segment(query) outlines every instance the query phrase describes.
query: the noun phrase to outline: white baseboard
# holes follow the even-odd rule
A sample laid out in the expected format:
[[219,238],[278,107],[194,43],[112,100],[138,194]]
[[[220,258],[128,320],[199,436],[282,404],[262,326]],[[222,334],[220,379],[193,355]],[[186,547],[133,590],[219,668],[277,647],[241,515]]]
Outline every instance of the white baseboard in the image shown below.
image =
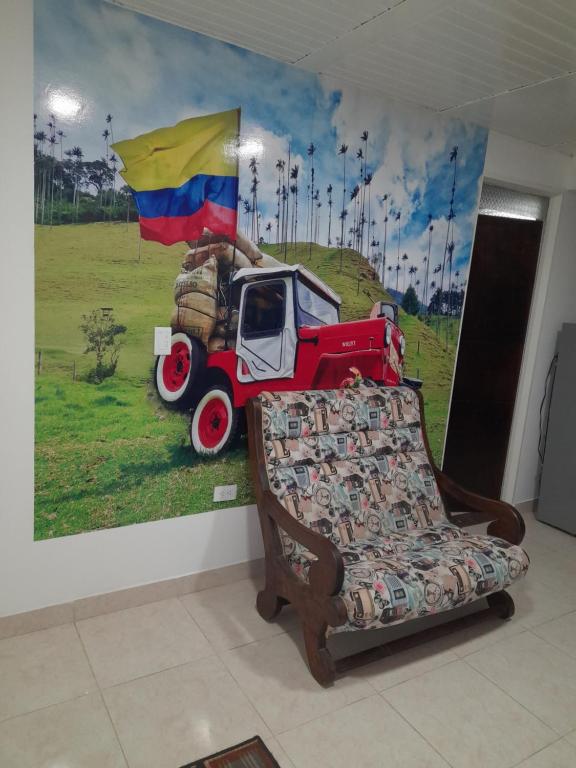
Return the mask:
[[28,633],[95,616],[187,594],[249,578],[259,578],[264,572],[264,559],[257,559],[185,576],[142,585],[108,593],[91,596],[64,603],[0,618],[0,639]]

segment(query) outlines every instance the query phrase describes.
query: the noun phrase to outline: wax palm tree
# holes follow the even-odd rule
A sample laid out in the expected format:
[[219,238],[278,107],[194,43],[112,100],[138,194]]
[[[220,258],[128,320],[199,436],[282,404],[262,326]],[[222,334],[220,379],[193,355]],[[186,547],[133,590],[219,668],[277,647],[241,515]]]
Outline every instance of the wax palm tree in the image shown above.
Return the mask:
[[102,137],[104,138],[105,144],[105,153],[106,161],[108,161],[109,153],[109,148],[110,132],[108,128],[106,128],[102,133]]
[[258,207],[257,194],[257,189],[259,184],[258,175],[258,163],[256,157],[250,157],[249,166],[250,171],[252,174],[252,182],[250,190],[252,195],[252,214],[251,237],[254,243],[258,243],[260,238],[259,227]]
[[312,242],[314,230],[314,184],[315,178],[314,159],[314,155],[316,148],[314,144],[311,142],[306,152],[310,158],[311,168],[311,181],[310,204],[310,230],[309,253],[309,259],[311,259],[312,246]]
[[[364,130],[361,135],[361,140],[364,145],[364,173],[362,179],[363,185],[361,207],[361,219],[364,219],[365,211],[366,191],[370,192],[369,181],[366,185],[366,180],[368,176],[367,168],[368,158],[368,140],[369,134],[367,130]],[[363,225],[362,223],[361,236],[361,249],[363,245]],[[370,222],[370,207],[368,207],[368,216],[366,221]],[[370,239],[370,235],[368,231],[367,243]],[[370,180],[372,177],[370,174]]]
[[316,195],[315,201],[316,199],[316,211],[315,234],[315,242],[317,243],[319,239],[320,223],[320,210],[322,206],[322,202],[319,200],[318,189]]
[[347,213],[343,213],[346,211],[346,156],[348,149],[348,145],[342,143],[337,153],[343,157],[343,188],[342,209],[339,217],[341,221],[341,225],[340,246],[341,250],[340,257],[340,272],[342,272],[342,252],[344,245],[344,226]]
[[288,236],[290,192],[289,191],[290,184],[289,177],[289,173],[291,166],[291,142],[288,145],[288,153],[287,164],[283,172],[283,195],[284,217],[283,240],[284,262],[288,261],[287,260],[288,244],[289,236]]
[[359,190],[363,190],[364,172],[364,153],[362,148],[359,148],[356,153],[356,157],[360,162],[360,183],[356,185],[359,197],[355,201],[355,208],[354,217],[356,233],[355,234],[355,241],[354,246],[356,250],[360,249],[360,224],[359,224],[362,213],[362,204],[363,193]]
[[292,208],[292,217],[290,229],[290,238],[295,250],[296,237],[295,234],[295,220],[296,202],[296,198],[298,189],[297,184],[291,184],[289,190],[292,196],[293,201]]
[[398,275],[400,264],[400,253],[401,231],[401,211],[397,211],[395,214],[395,219],[398,223],[397,238],[397,264],[398,270],[397,268],[396,290],[398,290]]
[[414,265],[411,265],[408,270],[408,273],[410,277],[409,285],[412,285],[412,278],[416,273],[418,268]]
[[385,281],[386,259],[387,237],[388,213],[388,194],[384,194],[380,202],[384,207],[385,215],[383,221],[384,227],[383,253],[382,258],[381,281],[383,285]]
[[442,266],[442,271],[440,288],[442,294],[444,287],[444,278],[446,262],[448,257],[449,249],[449,245],[454,239],[454,217],[455,219],[454,205],[456,188],[457,170],[458,146],[454,146],[451,151],[449,157],[449,162],[454,164],[453,169],[453,175],[447,227],[446,238]]
[[298,227],[298,187],[299,165],[295,164],[290,170],[290,179],[293,183],[291,186],[291,191],[293,195],[293,240],[295,252],[296,252],[296,248]]
[[388,265],[387,270],[389,274],[389,280],[388,284],[390,288],[391,285],[392,279],[392,265]]
[[114,144],[113,128],[112,124],[113,120],[113,117],[109,112],[106,116],[105,120],[106,124],[109,126],[110,140],[110,144]]
[[245,232],[248,237],[248,231],[251,211],[251,207],[249,199],[244,199],[243,203],[243,207],[245,216]]
[[[367,215],[368,229],[367,238],[367,242],[370,241],[371,236],[370,231],[370,227],[372,226],[371,213],[371,183],[373,179],[373,174],[365,170],[364,191],[364,195],[366,198],[366,192],[367,190],[368,202]],[[372,237],[373,235],[373,228],[372,230]]]
[[402,261],[404,265],[403,286],[403,292],[405,292],[406,288],[406,269],[408,258],[407,252],[402,255]]
[[[115,209],[116,197],[115,180],[117,171],[117,167],[118,159],[113,152],[110,156],[109,160],[112,171],[112,209]],[[111,217],[112,219],[112,212]]]
[[278,172],[278,186],[276,191],[277,197],[277,212],[276,219],[277,223],[276,234],[276,241],[277,245],[280,241],[279,239],[280,229],[280,207],[281,197],[282,177],[284,173],[285,165],[285,161],[282,159],[278,159],[276,163],[275,167]]
[[427,305],[428,292],[427,291],[429,271],[431,255],[432,232],[434,228],[432,224],[432,215],[428,213],[428,251],[427,256],[424,257],[424,261],[426,266],[425,278],[423,288],[423,295],[422,300],[424,305]]
[[360,189],[359,185],[355,185],[350,195],[350,199],[353,204],[353,218],[352,231],[354,242],[354,248],[358,249],[357,248],[358,234],[359,229],[358,220],[359,216],[358,209],[358,204]]
[[347,209],[343,208],[339,216],[341,223],[340,251],[340,259],[339,272],[342,273],[343,261],[344,234],[344,229],[345,223],[348,213]]
[[327,244],[329,247],[332,243],[331,238],[331,229],[332,207],[333,203],[332,196],[333,188],[331,184],[329,184],[326,191],[327,193],[327,200],[329,209],[328,228]]
[[75,183],[75,192],[76,206],[75,219],[78,220],[78,216],[80,196],[80,190],[82,178],[82,173],[83,151],[79,146],[74,146],[71,151],[71,156],[74,160],[76,180]]
[[396,274],[396,291],[398,291],[399,275],[401,268],[400,264],[397,264],[395,268]]
[[270,232],[272,228],[272,223],[269,221],[266,225],[265,229],[268,234],[268,244],[270,244]]
[[448,314],[450,317],[452,310],[452,274],[453,254],[455,246],[454,241],[451,241],[448,246],[448,256],[449,274],[449,278],[448,283],[450,287],[448,299]]
[[51,227],[53,223],[54,191],[55,159],[55,151],[58,142],[54,130],[48,139],[50,146],[50,150],[51,166],[49,174],[50,196],[50,210],[49,221]]

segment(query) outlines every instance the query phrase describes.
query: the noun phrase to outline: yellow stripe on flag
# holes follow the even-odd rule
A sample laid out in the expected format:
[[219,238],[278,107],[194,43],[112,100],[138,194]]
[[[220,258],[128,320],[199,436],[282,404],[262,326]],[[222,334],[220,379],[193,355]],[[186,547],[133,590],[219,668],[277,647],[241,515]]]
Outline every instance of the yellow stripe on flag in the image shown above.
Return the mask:
[[133,139],[116,142],[112,146],[124,163],[124,167],[120,172],[126,183],[136,191],[153,190],[178,187],[197,174],[225,176],[238,176],[237,142],[239,129],[240,109],[184,120],[171,127],[161,128],[141,135]]

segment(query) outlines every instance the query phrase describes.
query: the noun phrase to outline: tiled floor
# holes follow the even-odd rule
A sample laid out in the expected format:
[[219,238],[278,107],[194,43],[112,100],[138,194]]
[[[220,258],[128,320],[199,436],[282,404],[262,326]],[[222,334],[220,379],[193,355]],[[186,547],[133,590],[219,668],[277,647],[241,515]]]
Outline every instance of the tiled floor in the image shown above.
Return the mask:
[[[204,591],[0,641],[0,767],[7,768],[173,768],[259,733],[283,767],[298,768],[572,768],[576,767],[576,539],[542,525],[529,516],[525,544],[533,563],[526,580],[514,590],[517,612],[511,623],[494,620],[475,622],[345,675],[326,691],[316,684],[305,666],[298,625],[287,608],[278,623],[266,624],[254,609],[256,585],[248,580]],[[356,633],[354,642],[365,642],[368,633]]]

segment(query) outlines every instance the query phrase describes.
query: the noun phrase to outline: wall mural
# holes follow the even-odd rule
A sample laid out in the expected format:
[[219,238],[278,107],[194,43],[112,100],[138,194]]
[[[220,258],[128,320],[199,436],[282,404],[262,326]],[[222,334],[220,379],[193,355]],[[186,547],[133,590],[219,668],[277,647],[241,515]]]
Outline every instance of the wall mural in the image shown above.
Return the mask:
[[[441,457],[487,137],[485,129],[440,116],[285,65],[200,35],[94,0],[43,0],[35,5],[34,219],[36,228],[36,477],[35,538],[42,539],[252,503],[241,405],[258,391],[350,385],[361,376],[393,384],[403,375],[422,379],[432,451]],[[154,328],[171,326],[164,355],[154,355]],[[229,499],[214,501],[215,487],[236,485]],[[401,306],[397,318],[387,303]]]

